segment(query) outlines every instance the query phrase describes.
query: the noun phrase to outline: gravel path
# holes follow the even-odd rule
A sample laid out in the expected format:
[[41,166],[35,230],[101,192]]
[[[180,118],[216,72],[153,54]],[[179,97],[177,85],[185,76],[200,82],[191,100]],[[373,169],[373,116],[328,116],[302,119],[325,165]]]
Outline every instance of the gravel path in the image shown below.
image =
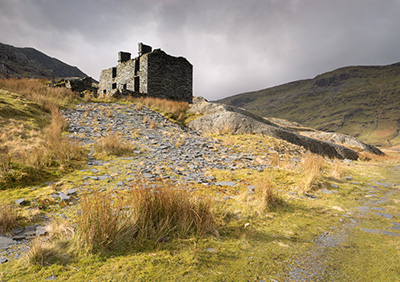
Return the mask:
[[[363,195],[364,197],[359,206],[355,207],[348,212],[344,214],[340,220],[342,224],[339,228],[333,227],[317,238],[315,240],[315,245],[306,255],[299,257],[292,262],[289,267],[290,271],[288,272],[286,281],[338,281],[335,277],[337,273],[341,269],[330,269],[328,266],[330,251],[336,249],[340,249],[356,230],[361,230],[368,233],[378,234],[375,236],[381,236],[400,237],[400,214],[393,215],[386,212],[384,205],[393,198],[398,198],[400,193],[399,184],[389,183],[383,181],[377,181],[365,185],[352,181],[349,177],[348,180],[360,190],[359,195]],[[371,228],[361,228],[360,219],[372,211],[376,215],[387,219],[387,226],[384,230]],[[394,167],[394,174],[400,175],[399,167]],[[345,249],[343,249],[343,256],[345,256]]]

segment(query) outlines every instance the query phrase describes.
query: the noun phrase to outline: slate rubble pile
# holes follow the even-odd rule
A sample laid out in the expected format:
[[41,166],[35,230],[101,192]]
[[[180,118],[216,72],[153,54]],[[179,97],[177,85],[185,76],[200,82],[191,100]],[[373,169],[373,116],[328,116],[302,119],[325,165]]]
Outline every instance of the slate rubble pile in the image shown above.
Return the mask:
[[[197,132],[180,126],[168,120],[158,113],[144,107],[138,111],[135,105],[101,104],[87,104],[77,106],[77,108],[64,111],[71,133],[68,137],[77,139],[86,144],[94,144],[102,137],[113,135],[119,135],[127,142],[131,142],[136,148],[137,156],[133,157],[131,163],[127,166],[132,175],[149,179],[154,179],[159,177],[180,181],[210,184],[215,178],[205,176],[205,172],[214,169],[233,170],[237,169],[238,164],[244,165],[249,169],[261,171],[268,167],[266,163],[261,164],[256,161],[257,155],[250,153],[236,153],[232,150],[222,146],[218,141],[200,136]],[[156,128],[150,126],[151,121],[155,122]],[[96,164],[96,160],[92,158],[91,163]],[[108,108],[109,114],[104,113]]]

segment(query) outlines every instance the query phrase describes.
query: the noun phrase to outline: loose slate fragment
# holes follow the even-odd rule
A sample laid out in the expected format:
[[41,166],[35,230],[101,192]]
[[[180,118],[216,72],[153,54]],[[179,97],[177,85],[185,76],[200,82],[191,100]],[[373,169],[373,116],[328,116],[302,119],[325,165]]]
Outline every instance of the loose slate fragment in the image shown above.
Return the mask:
[[14,202],[18,205],[24,205],[28,202],[23,198],[17,200]]
[[70,196],[69,196],[62,192],[59,192],[59,196],[61,200],[62,201],[66,201],[70,200]]
[[70,189],[69,189],[65,191],[65,194],[68,195],[72,195],[77,193],[78,191],[78,189],[74,188]]
[[236,186],[236,182],[230,181],[222,181],[220,182],[216,182],[215,185],[218,186]]

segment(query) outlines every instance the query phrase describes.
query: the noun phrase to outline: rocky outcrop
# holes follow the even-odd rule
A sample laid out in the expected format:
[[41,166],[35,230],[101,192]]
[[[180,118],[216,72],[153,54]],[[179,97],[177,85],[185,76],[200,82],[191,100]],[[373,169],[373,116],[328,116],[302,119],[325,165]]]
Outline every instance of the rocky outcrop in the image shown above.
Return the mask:
[[354,148],[357,150],[372,153],[378,155],[384,155],[384,153],[376,147],[369,144],[365,143],[358,139],[354,137],[347,135],[339,133],[326,132],[318,131],[302,131],[298,133],[310,137],[321,140],[325,140],[333,143],[340,144]]
[[222,104],[210,103],[203,99],[197,97],[189,112],[201,115],[203,115],[189,123],[188,126],[193,129],[202,132],[214,132],[238,134],[252,133],[271,136],[303,147],[313,153],[327,156],[331,158],[348,159],[355,160],[359,157],[356,151],[340,145],[312,138],[295,133],[277,125],[263,118],[238,108]]
[[358,151],[373,153],[379,155],[383,155],[384,153],[376,147],[361,141],[355,137],[348,135],[339,133],[319,131],[311,128],[305,127],[298,123],[289,121],[284,119],[272,118],[265,118],[269,121],[279,125],[283,127],[288,130],[293,131],[301,135],[302,135],[317,139],[334,143],[353,148]]

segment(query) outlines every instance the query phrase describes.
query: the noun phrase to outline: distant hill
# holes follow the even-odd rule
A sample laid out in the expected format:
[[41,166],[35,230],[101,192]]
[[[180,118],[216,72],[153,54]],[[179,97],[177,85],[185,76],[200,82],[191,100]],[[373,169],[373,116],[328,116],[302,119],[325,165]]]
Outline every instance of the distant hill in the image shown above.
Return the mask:
[[310,127],[325,131],[334,131],[351,135],[369,143],[379,145],[400,145],[400,63],[384,66],[355,66],[342,68],[316,76],[314,79],[301,80],[270,88],[236,95],[216,101],[230,105],[241,107],[254,113],[266,117],[275,117],[297,122]]
[[52,58],[41,52],[33,48],[19,48],[9,45],[0,43],[0,78],[26,77],[29,78],[54,78],[77,77],[84,77],[88,76],[76,67],[71,66],[55,58]]

